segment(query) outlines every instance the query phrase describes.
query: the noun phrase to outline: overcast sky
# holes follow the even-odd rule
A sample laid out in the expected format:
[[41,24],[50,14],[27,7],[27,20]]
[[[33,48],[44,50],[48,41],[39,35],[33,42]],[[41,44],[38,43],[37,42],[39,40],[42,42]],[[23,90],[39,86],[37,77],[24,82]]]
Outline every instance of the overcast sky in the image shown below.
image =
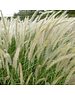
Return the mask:
[[[7,16],[5,17],[9,16],[13,16],[15,12],[16,14],[18,12],[18,10],[10,10],[12,11],[8,10],[2,10],[3,16]],[[0,15],[1,17],[1,13]]]
[[0,10],[2,10],[3,15],[6,16],[13,16],[13,14],[18,12],[18,10],[75,10],[75,6],[74,8],[75,4],[75,0],[68,0],[68,2],[67,4],[67,0],[43,0],[43,3],[42,0],[35,0],[37,1],[33,0],[1,0],[0,3]]

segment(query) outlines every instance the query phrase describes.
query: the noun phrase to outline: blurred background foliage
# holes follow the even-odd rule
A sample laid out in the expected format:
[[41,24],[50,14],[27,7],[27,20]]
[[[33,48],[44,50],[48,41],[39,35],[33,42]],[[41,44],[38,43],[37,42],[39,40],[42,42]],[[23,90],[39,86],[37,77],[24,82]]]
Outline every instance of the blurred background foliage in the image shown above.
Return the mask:
[[[16,18],[18,15],[20,18],[20,20],[24,20],[25,17],[29,16],[30,19],[36,10],[19,10],[19,12],[18,13],[14,13],[14,16],[12,17]],[[36,16],[40,14],[39,11],[36,15]],[[43,12],[45,10],[38,10]]]
[[[25,17],[29,16],[30,19],[31,17],[36,10],[19,10],[19,12],[18,13],[14,13],[13,17],[16,18],[18,16],[20,16],[20,19],[23,20],[24,20]],[[68,17],[75,17],[75,10],[66,10],[67,11]],[[64,11],[63,9],[59,15],[65,11],[65,9]],[[59,10],[53,10],[56,12],[61,11]],[[39,10],[39,11],[44,12],[44,10]],[[40,14],[39,12],[38,12],[36,16]],[[45,15],[41,18],[43,18],[47,15]]]
[[[30,19],[31,17],[36,10],[19,10],[19,12],[18,13],[14,13],[13,18],[16,18],[18,15],[20,18],[20,20],[24,20],[25,17],[29,16]],[[66,10],[67,11],[68,17],[75,17],[75,10]],[[63,9],[59,15],[65,11],[65,9],[64,11]],[[56,12],[61,11],[59,10],[53,10]],[[44,10],[39,10],[39,11],[44,12]],[[40,14],[39,12],[38,12],[36,16]],[[41,18],[43,18],[47,15],[45,15]],[[9,20],[11,17],[8,17]],[[1,16],[0,18],[1,20]]]

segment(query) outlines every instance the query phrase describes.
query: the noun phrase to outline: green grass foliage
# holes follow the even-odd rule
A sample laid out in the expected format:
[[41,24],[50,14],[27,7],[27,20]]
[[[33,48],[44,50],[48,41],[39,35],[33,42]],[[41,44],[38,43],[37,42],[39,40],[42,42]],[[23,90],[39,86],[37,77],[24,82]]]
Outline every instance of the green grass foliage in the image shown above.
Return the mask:
[[[37,10],[31,18],[26,17],[24,20],[25,21],[20,21],[19,17],[15,18],[17,19],[11,18],[11,20],[7,20],[7,18],[4,18],[2,12],[0,11],[1,12],[0,31],[0,84],[5,85],[48,85],[65,85],[69,84],[71,85],[75,84],[75,18],[70,17],[70,18],[67,17],[66,12],[63,13],[59,16],[57,16],[61,11],[54,13],[54,11],[45,11],[35,18],[36,15],[38,11]],[[45,15],[46,13],[46,17],[42,19],[41,19],[43,15]],[[53,14],[49,15],[47,15],[51,13]]]

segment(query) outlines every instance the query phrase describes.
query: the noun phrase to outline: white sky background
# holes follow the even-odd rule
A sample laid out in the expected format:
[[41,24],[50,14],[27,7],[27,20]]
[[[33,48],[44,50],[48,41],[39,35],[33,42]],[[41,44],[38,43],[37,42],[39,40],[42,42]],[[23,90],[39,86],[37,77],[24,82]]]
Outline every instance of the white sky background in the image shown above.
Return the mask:
[[2,10],[3,15],[6,16],[13,16],[13,14],[18,12],[18,10],[75,10],[75,0],[1,0],[0,3],[0,10]]
[[[13,16],[15,12],[16,13],[19,11],[14,9],[13,10],[9,11],[11,10],[2,10],[3,16],[9,17],[7,16]],[[1,17],[1,13],[0,15]]]

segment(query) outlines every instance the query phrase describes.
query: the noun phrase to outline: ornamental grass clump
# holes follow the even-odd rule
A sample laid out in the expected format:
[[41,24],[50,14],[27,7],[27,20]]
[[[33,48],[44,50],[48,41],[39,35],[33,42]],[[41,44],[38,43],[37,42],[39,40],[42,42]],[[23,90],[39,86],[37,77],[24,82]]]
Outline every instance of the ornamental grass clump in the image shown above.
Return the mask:
[[[0,31],[0,84],[11,84],[15,85],[19,84],[24,85],[49,85],[62,84],[66,85],[70,84],[74,85],[75,83],[75,79],[74,81],[75,75],[75,18],[70,17],[70,18],[67,17],[66,12],[62,13],[59,17],[60,10],[58,13],[54,13],[54,11],[46,11],[42,13],[36,17],[37,11],[33,14],[32,18],[29,19],[27,16],[24,20],[25,21],[20,21],[19,17],[15,18],[16,19],[12,18],[9,21],[8,19],[3,17],[2,11],[0,11],[1,12]],[[45,16],[42,20],[42,16],[47,13],[46,18]]]

